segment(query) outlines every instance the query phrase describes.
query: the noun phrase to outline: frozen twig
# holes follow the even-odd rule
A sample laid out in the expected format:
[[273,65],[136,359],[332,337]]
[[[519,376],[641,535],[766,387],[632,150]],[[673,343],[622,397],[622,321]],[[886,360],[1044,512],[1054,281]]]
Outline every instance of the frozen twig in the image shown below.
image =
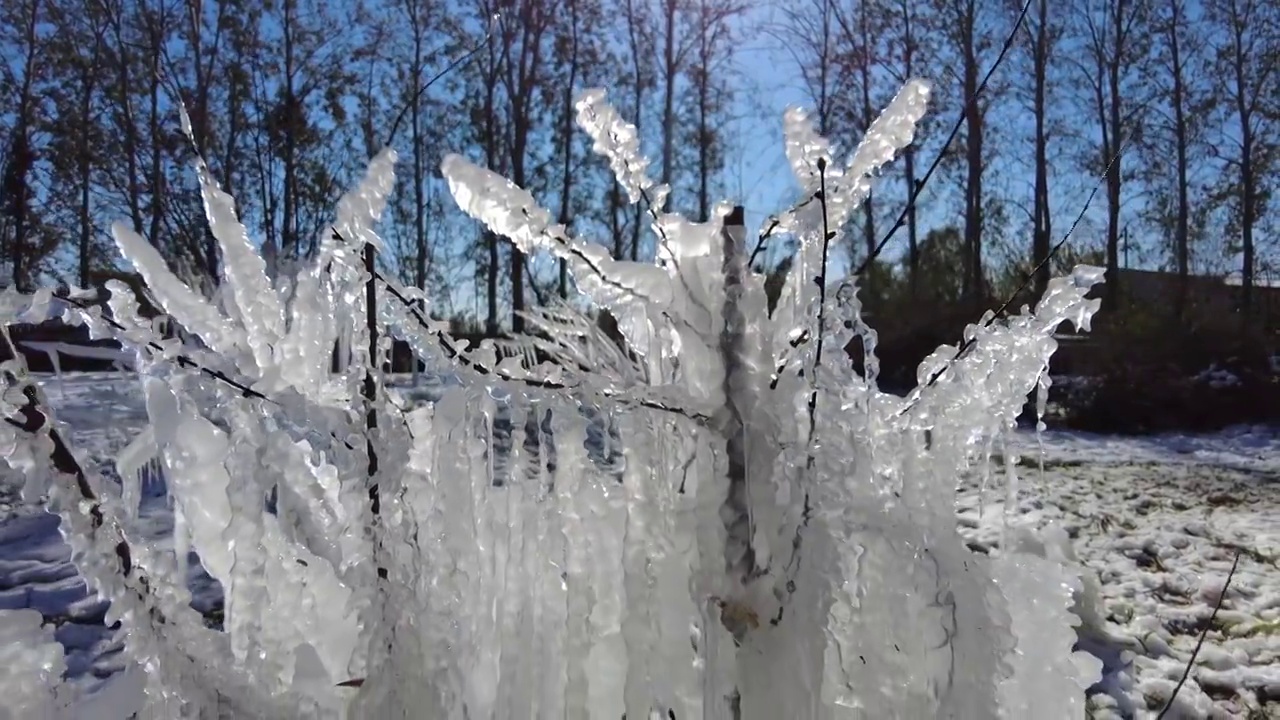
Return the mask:
[[[964,123],[968,107],[978,101],[984,93],[990,79],[1001,65],[1024,22],[1032,0],[1025,0],[1017,21],[1007,37],[996,60],[988,70],[973,95],[961,110],[948,136],[924,175],[910,191],[908,201],[894,223],[871,252],[858,267],[853,274],[860,277],[865,273],[905,222],[911,212],[915,207],[918,199],[941,163],[947,149],[955,139]],[[820,190],[806,197],[781,216],[772,217],[769,226],[761,233],[756,247],[751,256],[752,263],[773,232],[781,226],[783,218],[818,200],[824,190]],[[776,389],[779,377],[789,363],[788,358],[783,358],[776,368],[775,377],[770,387]],[[791,343],[793,350],[806,343],[812,338],[807,332],[802,332]]]
[[815,354],[813,375],[810,379],[811,390],[808,405],[808,443],[810,447],[807,462],[807,468],[812,469],[814,458],[811,447],[815,436],[818,394],[818,372],[822,359],[823,347],[825,335],[826,305],[826,276],[828,266],[830,243],[837,233],[830,230],[826,188],[826,160],[819,158],[818,163],[820,187],[818,197],[821,204],[822,226],[823,234],[820,273],[814,280],[818,288],[819,296]]
[[[448,359],[479,375],[487,375],[532,389],[551,391],[573,390],[579,387],[563,382],[541,378],[517,377],[499,369],[488,367],[469,357],[456,346],[445,331],[433,328],[414,303],[380,273],[373,275],[382,282],[389,293],[400,303],[417,325],[435,336]],[[692,409],[684,408],[646,398],[631,398],[616,392],[604,391],[599,393],[608,399],[627,404],[631,404],[680,416],[700,424],[706,424],[711,420],[710,416]]]
[[[32,437],[45,435],[52,444],[47,458],[56,481],[69,482],[68,487],[81,501],[80,507],[72,508],[68,512],[81,512],[89,517],[89,531],[92,536],[105,529],[109,536],[108,540],[119,563],[118,570],[126,588],[135,593],[143,606],[148,607],[152,618],[159,624],[165,624],[164,614],[154,605],[149,578],[140,573],[136,573],[131,548],[122,528],[104,512],[102,501],[89,482],[88,475],[77,459],[66,440],[52,422],[37,386],[30,380],[20,376],[25,374],[25,365],[6,328],[0,328],[0,361],[17,363],[16,371],[3,372],[5,389],[18,388],[25,401],[17,410],[18,417],[6,416],[4,422]],[[90,544],[97,546],[96,538],[89,537]]]
[[[363,258],[367,279],[365,284],[366,302],[366,327],[368,335],[368,353],[363,381],[362,392],[365,405],[365,433],[367,464],[368,493],[375,534],[375,543],[379,541],[380,510],[381,506],[380,487],[378,479],[379,461],[374,438],[378,428],[376,405],[378,384],[376,379],[378,354],[377,302],[375,267],[376,252],[372,243],[365,243],[363,250]],[[386,580],[388,576],[387,568],[379,562],[377,568],[377,574],[380,580]]]
[[[1048,263],[1064,245],[1072,235],[1088,210],[1107,174],[1123,152],[1125,145],[1122,144],[1092,189],[1084,204],[1066,233],[1024,279],[1021,285],[1011,293],[1001,306],[981,320],[981,328],[985,329],[1006,313],[1021,292],[1027,287],[1038,271]],[[977,343],[978,333],[974,333],[962,341],[956,352],[947,363],[932,374],[924,387],[929,388],[934,386],[939,378],[968,352]],[[919,397],[916,393],[912,402],[905,406],[898,414],[905,414]]]
[[[826,161],[820,157],[818,161],[819,177],[819,191],[815,196],[821,204],[823,232],[823,240],[820,273],[815,279],[819,290],[819,301],[817,321],[817,342],[812,375],[810,379],[811,389],[807,407],[808,411],[807,452],[805,473],[811,473],[814,469],[816,460],[813,445],[816,434],[817,406],[819,389],[818,372],[821,362],[825,332],[824,327],[826,316],[826,277],[829,255],[830,242],[837,234],[830,230],[827,207],[826,180]],[[812,518],[809,489],[805,487],[803,511],[792,540],[792,555],[785,569],[791,571],[785,588],[789,596],[795,593],[795,577],[799,570],[801,545],[804,530]],[[784,608],[780,607],[773,624],[779,624]]]
[[[238,392],[242,397],[262,401],[281,409],[286,406],[280,401],[252,388],[247,381],[238,380],[223,372],[209,367],[182,353],[172,353],[155,340],[147,340],[137,344],[159,358],[170,360],[182,368],[196,371]],[[57,299],[76,308],[86,315],[95,307],[70,296],[61,296]],[[94,319],[100,320],[118,333],[125,334],[129,330],[118,321],[104,314],[93,315]],[[332,439],[350,450],[355,449],[346,441],[331,434]]]

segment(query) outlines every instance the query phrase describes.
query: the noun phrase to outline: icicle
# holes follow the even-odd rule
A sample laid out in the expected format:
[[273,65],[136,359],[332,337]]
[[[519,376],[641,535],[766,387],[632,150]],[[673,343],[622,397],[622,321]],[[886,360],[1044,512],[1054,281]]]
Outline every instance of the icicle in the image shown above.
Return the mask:
[[118,454],[115,462],[117,473],[122,481],[122,502],[127,517],[136,520],[139,512],[145,485],[145,476],[153,466],[155,458],[159,451],[155,439],[154,429],[149,425],[134,438],[132,442]]
[[183,600],[189,602],[189,594],[187,590],[190,541],[189,528],[181,505],[175,504],[173,508],[173,537],[175,558],[177,567],[175,580]]
[[991,465],[991,460],[993,439],[989,437],[984,440],[983,451],[982,476],[978,496],[979,521],[984,520],[986,492],[990,484],[992,474]]
[[1019,510],[1019,477],[1016,469],[1020,459],[1010,441],[1012,433],[1012,429],[1006,429],[1001,437],[1002,451],[1004,455],[1004,462],[1006,489],[1006,497],[1004,502],[1002,522],[1002,536],[1007,536],[1011,520],[1015,518]]
[[[45,347],[39,348],[44,350],[53,370],[55,380],[54,381],[58,389],[58,395],[62,400],[66,401],[65,382],[60,364],[60,356],[58,344],[42,344]],[[34,343],[28,343],[27,345],[35,350]]]
[[216,307],[173,274],[156,248],[122,222],[117,222],[111,228],[122,255],[132,263],[146,282],[147,287],[169,314],[198,336],[215,351],[229,358],[238,359],[243,355],[244,329],[234,324]]
[[1048,368],[1041,373],[1037,382],[1036,397],[1036,421],[1035,432],[1037,444],[1037,453],[1039,476],[1042,481],[1045,468],[1043,434],[1046,428],[1044,417],[1046,413],[1048,395],[1052,382]]

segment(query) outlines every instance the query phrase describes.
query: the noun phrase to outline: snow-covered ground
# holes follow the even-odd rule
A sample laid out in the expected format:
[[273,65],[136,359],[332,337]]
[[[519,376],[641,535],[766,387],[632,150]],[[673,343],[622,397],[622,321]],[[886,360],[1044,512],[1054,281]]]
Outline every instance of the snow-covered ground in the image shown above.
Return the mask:
[[[1045,473],[1038,471],[1036,437],[1020,433],[1013,444],[1019,456],[1019,522],[1055,523],[1069,535],[1079,560],[1100,579],[1102,630],[1086,643],[1108,663],[1107,694],[1096,696],[1094,717],[1154,717],[1173,689],[1214,606],[1237,551],[1243,556],[1194,669],[1169,718],[1280,718],[1280,432],[1261,428],[1243,428],[1211,436],[1165,436],[1139,439],[1052,432],[1043,436]],[[89,688],[108,686],[123,667],[118,634],[102,625],[105,606],[87,595],[57,531],[58,519],[19,502],[20,481],[10,476],[0,483],[0,609],[37,609],[67,650],[68,676]],[[46,390],[84,459],[112,475],[112,457],[145,421],[137,386],[125,375],[83,374],[46,380]],[[996,457],[984,492],[980,472],[964,483],[959,516],[962,528],[975,550],[999,552],[1001,501],[1005,495],[1003,461]],[[172,522],[159,485],[146,494],[139,532],[164,538]],[[220,623],[221,591],[196,566],[191,574],[195,603],[211,624]]]
[[[1137,708],[1136,717],[1152,716],[1164,705],[1181,676],[1201,632],[1210,619],[1237,551],[1242,557],[1191,674],[1166,718],[1280,718],[1280,500],[1280,445],[1275,434],[1254,429],[1214,436],[1126,439],[1047,433],[1044,475],[1040,475],[1032,438],[1020,468],[1018,521],[1040,526],[1050,522],[1067,531],[1078,559],[1098,578],[1102,603],[1098,611],[1105,623],[1102,653],[1118,698],[1096,697],[1097,717],[1129,717],[1126,706]],[[975,549],[998,548],[1001,530],[998,521],[1006,488],[999,465],[986,492],[980,494],[981,478],[966,481],[959,514],[962,530]]]

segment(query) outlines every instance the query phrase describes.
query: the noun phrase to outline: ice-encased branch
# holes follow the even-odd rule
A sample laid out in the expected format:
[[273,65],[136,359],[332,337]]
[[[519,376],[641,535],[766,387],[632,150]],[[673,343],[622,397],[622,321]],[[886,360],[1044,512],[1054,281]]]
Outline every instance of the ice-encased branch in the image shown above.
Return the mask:
[[[671,192],[670,185],[656,183],[647,174],[649,160],[640,149],[638,128],[626,121],[606,100],[606,90],[592,89],[581,92],[575,104],[578,125],[593,138],[593,151],[607,159],[618,183],[625,189],[632,204],[643,201],[657,240],[656,254],[659,262],[669,262],[676,276],[681,274],[681,258],[691,255],[706,255],[718,234],[706,239],[706,245],[683,246],[673,241],[673,236],[687,240],[693,235],[680,230],[689,222],[678,214],[659,212],[665,206]],[[688,280],[681,275],[682,283]]]
[[593,151],[607,158],[617,181],[628,194],[629,201],[634,205],[650,192],[657,194],[652,204],[660,207],[664,204],[670,190],[654,182],[647,174],[649,159],[641,152],[638,132],[635,126],[625,121],[612,106],[605,102],[606,91],[602,89],[593,89],[581,92],[575,103],[577,123],[593,140]]
[[[909,80],[872,124],[866,135],[841,169],[834,165],[829,141],[819,135],[805,112],[792,108],[785,115],[786,152],[794,174],[809,197],[781,216],[778,225],[783,231],[797,233],[801,242],[776,312],[780,333],[774,336],[775,357],[780,359],[807,344],[812,332],[800,326],[809,324],[816,315],[807,311],[817,299],[818,290],[804,280],[820,271],[822,249],[825,239],[822,227],[824,218],[837,235],[831,242],[836,242],[853,211],[867,197],[872,185],[872,178],[903,149],[914,140],[916,126],[926,112],[931,91],[928,83],[922,80]],[[821,192],[824,202],[815,203]]]
[[[437,343],[447,359],[462,369],[483,377],[491,377],[532,390],[560,392],[568,391],[594,395],[622,405],[632,405],[660,411],[683,417],[700,424],[708,422],[711,415],[697,409],[683,406],[677,402],[634,394],[629,392],[608,387],[597,387],[583,383],[573,383],[551,378],[540,378],[515,374],[509,370],[478,361],[457,347],[445,328],[434,327],[409,298],[406,292],[395,283],[378,272],[375,276],[381,281],[390,295],[399,301],[400,308],[414,325],[423,330]],[[644,387],[644,395],[650,395],[656,388]],[[423,347],[414,347],[415,352],[425,356]],[[411,345],[420,345],[413,336],[408,336]]]
[[[650,264],[613,259],[603,247],[571,238],[562,225],[552,223],[551,213],[537,204],[530,193],[497,174],[475,165],[456,155],[448,155],[441,166],[458,206],[497,234],[507,238],[526,254],[540,248],[566,261],[577,285],[597,306],[609,309],[617,320],[619,328],[633,351],[647,358],[651,376],[658,375],[658,362],[663,352],[656,340],[658,320],[664,321],[677,330],[690,324],[679,302],[694,297],[678,263],[673,263],[684,293],[678,292],[667,270]],[[665,243],[669,231],[664,225],[677,225],[683,220],[677,216],[655,216],[655,228]],[[676,260],[674,248],[670,256]]]
[[671,303],[671,294],[667,274],[650,265],[613,259],[603,247],[584,243],[569,236],[563,225],[553,223],[551,213],[537,203],[530,193],[494,172],[475,165],[455,153],[444,158],[441,169],[456,202],[462,210],[500,236],[507,238],[526,254],[542,249],[568,262],[576,283],[598,305],[623,313],[634,311],[634,303],[639,302],[659,312]]
[[260,371],[273,366],[273,348],[285,332],[285,318],[283,306],[266,273],[266,265],[261,255],[250,243],[247,230],[238,218],[234,200],[213,177],[197,145],[189,118],[184,107],[181,113],[183,130],[196,153],[195,164],[205,210],[211,230],[222,252],[223,275],[233,295],[248,346]]

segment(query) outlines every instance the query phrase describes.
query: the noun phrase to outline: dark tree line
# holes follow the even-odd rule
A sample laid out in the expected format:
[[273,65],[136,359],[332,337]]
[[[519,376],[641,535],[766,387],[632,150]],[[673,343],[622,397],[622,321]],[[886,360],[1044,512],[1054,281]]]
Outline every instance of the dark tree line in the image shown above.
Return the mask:
[[[1280,172],[1280,8],[1263,0],[1032,0],[1005,62],[977,103],[966,104],[1015,25],[1023,0],[793,0],[776,14],[733,0],[368,0],[352,3],[286,0],[0,0],[0,247],[5,283],[27,290],[48,281],[89,286],[118,270],[109,224],[119,219],[156,245],[182,275],[214,295],[219,257],[202,220],[190,146],[178,122],[178,106],[186,105],[197,145],[262,242],[278,275],[313,253],[338,196],[380,147],[398,117],[399,182],[386,227],[388,269],[429,292],[444,311],[492,331],[519,328],[524,307],[574,293],[564,268],[481,231],[453,211],[436,169],[443,151],[462,151],[531,190],[569,228],[633,259],[653,254],[644,209],[630,207],[574,125],[574,96],[584,87],[608,86],[611,99],[640,129],[656,175],[674,188],[669,207],[703,219],[732,185],[729,157],[755,140],[733,136],[750,70],[736,53],[762,27],[778,40],[822,132],[850,149],[904,79],[920,75],[935,81],[934,110],[919,139],[854,219],[845,253],[855,262],[866,257],[906,204],[956,116],[964,123],[934,179],[868,280],[869,291],[982,302],[1046,255],[1098,178],[1104,189],[1075,250],[1094,241],[1112,271],[1125,263],[1127,236],[1143,237],[1148,263],[1182,275],[1238,272],[1246,311],[1257,279],[1272,272],[1278,215],[1270,200]],[[426,80],[486,37],[474,61],[419,95]]]
[[[1242,311],[1249,312],[1257,278],[1273,276],[1280,217],[1269,202],[1280,176],[1280,6],[1258,0],[1100,0],[979,2],[975,0],[803,0],[787,7],[777,33],[791,51],[820,126],[835,137],[857,138],[900,79],[918,73],[936,82],[935,117],[964,117],[958,139],[944,152],[944,177],[933,182],[954,204],[949,213],[956,222],[933,227],[931,247],[955,254],[952,276],[956,295],[982,302],[1013,276],[1030,272],[1069,227],[1094,182],[1102,181],[1095,209],[1073,243],[1077,254],[1094,239],[1108,272],[1107,299],[1124,292],[1115,271],[1126,264],[1128,237],[1144,238],[1142,265],[1169,270],[1185,278],[1193,274],[1239,275]],[[926,161],[941,150],[936,126],[869,205],[856,236],[869,240],[900,212]],[[917,212],[911,212],[895,273],[910,295],[936,292],[923,287],[922,236]],[[1025,9],[1011,51],[978,102],[966,105]],[[1050,278],[1047,265],[1033,280],[1040,292]],[[867,251],[855,243],[851,255],[864,258]]]

